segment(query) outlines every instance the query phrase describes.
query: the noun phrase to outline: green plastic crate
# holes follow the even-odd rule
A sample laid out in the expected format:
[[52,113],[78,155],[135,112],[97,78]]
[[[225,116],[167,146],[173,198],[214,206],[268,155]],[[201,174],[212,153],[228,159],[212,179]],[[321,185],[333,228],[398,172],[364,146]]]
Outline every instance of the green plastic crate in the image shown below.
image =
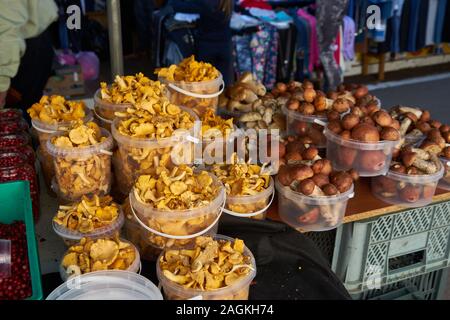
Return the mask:
[[43,296],[41,280],[41,276],[38,252],[34,226],[34,221],[32,211],[31,201],[28,181],[15,181],[17,182],[0,183],[0,223],[9,224],[15,221],[23,221],[26,226],[26,232],[28,252],[28,256],[30,267],[32,287],[32,296],[27,299],[30,300],[42,300]]

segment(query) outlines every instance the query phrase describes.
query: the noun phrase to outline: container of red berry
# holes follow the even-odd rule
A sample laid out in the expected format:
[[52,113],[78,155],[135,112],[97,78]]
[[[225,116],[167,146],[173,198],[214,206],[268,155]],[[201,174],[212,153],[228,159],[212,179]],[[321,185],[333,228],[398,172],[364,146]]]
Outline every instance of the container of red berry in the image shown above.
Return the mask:
[[2,109],[0,112],[0,136],[13,134],[20,133],[26,133],[28,129],[28,125],[26,121],[22,118],[22,114],[20,110],[16,109]]
[[0,300],[21,300],[25,299],[34,300],[41,300],[43,297],[38,254],[33,221],[28,184],[22,180],[18,182],[0,183],[0,274]]
[[30,196],[31,196],[33,213],[35,219],[37,220],[39,216],[39,192],[36,172],[35,168],[28,163],[25,155],[17,152],[9,152],[5,153],[0,153],[0,183],[14,181],[24,180],[29,182]]
[[22,111],[18,109],[6,108],[4,109],[0,109],[0,121],[16,121],[20,120],[23,116]]
[[30,145],[30,138],[28,134],[22,133],[19,133],[11,135],[0,136],[0,152],[4,153],[8,153],[15,152],[23,154],[27,159],[27,161],[30,165],[35,166],[35,161],[36,157],[34,151]]

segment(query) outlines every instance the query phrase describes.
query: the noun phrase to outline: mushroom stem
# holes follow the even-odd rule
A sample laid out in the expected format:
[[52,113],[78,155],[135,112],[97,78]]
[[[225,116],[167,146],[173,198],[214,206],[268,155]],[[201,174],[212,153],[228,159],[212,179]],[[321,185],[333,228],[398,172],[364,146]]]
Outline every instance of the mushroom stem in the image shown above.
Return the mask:
[[405,118],[401,123],[400,130],[399,130],[402,136],[404,136],[406,133],[408,129],[412,122],[413,121],[409,118]]
[[420,118],[422,114],[422,111],[419,109],[410,107],[402,106],[398,108],[401,113],[406,113],[410,112],[417,116],[417,118]]
[[419,159],[426,160],[430,160],[430,153],[422,149],[418,148],[412,148],[411,151],[416,153],[416,154]]
[[433,163],[422,159],[416,158],[413,163],[414,164],[412,165],[428,174],[432,174],[437,172],[437,168],[435,164]]

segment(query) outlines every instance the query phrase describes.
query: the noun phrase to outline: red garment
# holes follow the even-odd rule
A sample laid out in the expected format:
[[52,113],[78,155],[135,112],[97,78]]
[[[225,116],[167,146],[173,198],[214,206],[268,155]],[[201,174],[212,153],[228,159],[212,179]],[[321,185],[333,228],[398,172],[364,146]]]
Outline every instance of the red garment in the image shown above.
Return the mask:
[[258,8],[263,9],[272,10],[272,7],[264,0],[243,0],[240,5],[243,8]]
[[338,31],[336,38],[336,39],[333,45],[336,46],[336,49],[334,53],[334,57],[337,65],[340,65],[340,32]]

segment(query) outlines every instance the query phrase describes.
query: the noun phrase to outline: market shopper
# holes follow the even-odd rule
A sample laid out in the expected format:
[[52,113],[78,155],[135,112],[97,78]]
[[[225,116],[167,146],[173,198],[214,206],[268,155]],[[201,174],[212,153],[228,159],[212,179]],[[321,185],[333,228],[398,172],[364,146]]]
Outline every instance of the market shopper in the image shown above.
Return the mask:
[[190,1],[176,0],[169,0],[169,4],[176,12],[189,13],[196,13],[200,15],[198,22],[197,55],[197,60],[208,62],[214,65],[222,74],[226,85],[230,85],[233,81],[232,48],[230,21],[233,5],[233,0],[194,0]]
[[17,104],[24,110],[40,98],[50,75],[54,52],[52,46],[50,33],[47,28],[57,17],[57,8],[53,0],[1,0],[0,6],[0,108],[4,107],[7,95],[13,96]]

